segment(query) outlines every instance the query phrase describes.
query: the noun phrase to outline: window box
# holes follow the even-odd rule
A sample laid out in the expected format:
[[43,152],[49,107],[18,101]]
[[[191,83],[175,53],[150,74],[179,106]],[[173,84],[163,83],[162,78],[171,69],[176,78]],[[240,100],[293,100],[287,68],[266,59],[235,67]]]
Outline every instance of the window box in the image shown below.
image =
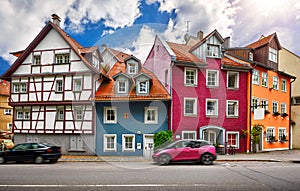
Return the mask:
[[274,111],[273,116],[275,116],[275,117],[280,115],[280,113],[279,112],[275,112]]
[[287,117],[289,115],[287,113],[283,113],[282,112],[281,117]]
[[265,110],[265,115],[270,114],[270,111],[269,110]]
[[269,136],[268,138],[268,142],[271,143],[275,142],[275,136]]

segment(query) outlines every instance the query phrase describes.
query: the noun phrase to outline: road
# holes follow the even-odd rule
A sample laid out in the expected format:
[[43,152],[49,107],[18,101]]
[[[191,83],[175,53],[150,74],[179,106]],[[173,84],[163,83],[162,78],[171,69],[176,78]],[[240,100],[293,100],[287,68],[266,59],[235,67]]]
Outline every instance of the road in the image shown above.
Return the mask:
[[0,190],[10,191],[45,190],[69,190],[73,191],[86,190],[170,190],[254,190],[258,191],[279,190],[300,190],[300,164],[277,162],[272,163],[252,162],[232,162],[228,163],[216,162],[210,166],[205,166],[197,164],[174,164],[167,166],[161,166],[148,162],[141,162],[137,163],[129,162],[114,162],[110,163],[100,162],[60,162],[55,164],[44,164],[40,165],[30,164],[10,164],[0,165]]

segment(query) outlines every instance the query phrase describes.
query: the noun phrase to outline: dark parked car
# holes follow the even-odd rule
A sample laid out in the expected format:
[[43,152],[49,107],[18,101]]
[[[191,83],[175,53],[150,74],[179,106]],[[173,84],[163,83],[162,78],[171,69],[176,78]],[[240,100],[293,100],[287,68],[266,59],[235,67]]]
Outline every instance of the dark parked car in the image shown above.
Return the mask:
[[153,161],[159,164],[160,165],[166,165],[170,163],[170,162],[183,161],[191,161],[200,162],[206,165],[210,165],[214,163],[212,162],[217,159],[216,152],[216,148],[208,142],[204,140],[181,140],[174,142],[160,149],[155,150],[153,155],[152,156]]
[[38,164],[48,161],[51,163],[55,163],[61,156],[61,147],[46,143],[21,143],[23,144],[18,144],[16,145],[12,148],[3,152],[0,152],[0,164],[13,161],[14,162],[34,162]]

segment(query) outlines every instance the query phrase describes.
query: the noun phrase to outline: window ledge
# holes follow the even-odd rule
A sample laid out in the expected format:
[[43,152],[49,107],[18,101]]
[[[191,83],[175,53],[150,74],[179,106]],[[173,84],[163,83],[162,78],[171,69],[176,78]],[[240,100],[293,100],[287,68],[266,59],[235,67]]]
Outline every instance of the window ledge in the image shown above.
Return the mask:
[[238,118],[240,116],[226,116],[226,118]]
[[206,118],[218,118],[218,115],[206,115]]
[[227,87],[228,90],[239,90],[239,87]]
[[214,86],[206,85],[206,88],[210,88],[215,89],[219,88],[219,86]]
[[184,114],[184,117],[197,117],[197,114]]

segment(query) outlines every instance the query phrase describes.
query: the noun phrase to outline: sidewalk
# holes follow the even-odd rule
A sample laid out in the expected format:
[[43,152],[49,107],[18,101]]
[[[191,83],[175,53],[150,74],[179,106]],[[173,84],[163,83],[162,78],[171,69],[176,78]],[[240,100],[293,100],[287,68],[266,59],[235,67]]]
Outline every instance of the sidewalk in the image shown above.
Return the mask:
[[[255,153],[239,153],[232,155],[218,155],[217,157],[217,161],[224,162],[245,161],[250,161],[273,162],[295,162],[300,163],[300,150],[285,150],[283,151],[275,151]],[[153,161],[149,158],[147,158],[139,156],[81,156],[67,155],[63,155],[59,160],[59,162],[149,162]]]

